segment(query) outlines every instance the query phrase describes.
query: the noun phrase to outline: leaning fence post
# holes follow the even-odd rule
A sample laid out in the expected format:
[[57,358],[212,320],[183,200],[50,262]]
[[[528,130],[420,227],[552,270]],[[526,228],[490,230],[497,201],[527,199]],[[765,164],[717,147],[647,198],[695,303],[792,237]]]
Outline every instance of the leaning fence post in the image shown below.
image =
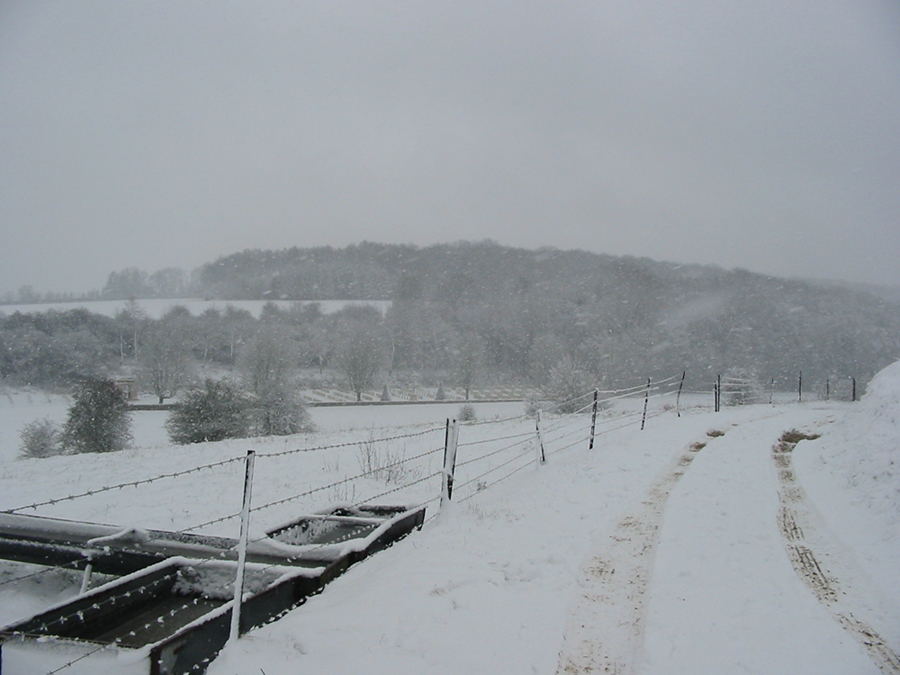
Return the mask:
[[676,399],[676,414],[680,419],[680,399],[682,392],[684,381],[685,381],[686,371],[683,371],[683,373],[679,383]]
[[446,424],[443,473],[441,501],[441,509],[451,500],[458,442],[459,426],[459,422],[448,418]]
[[589,450],[594,448],[594,444],[596,423],[598,408],[598,402],[599,390],[595,388],[593,395],[592,414],[590,433]]
[[241,514],[241,524],[240,537],[238,545],[238,558],[236,576],[234,584],[234,602],[232,612],[229,642],[238,640],[240,628],[240,616],[243,593],[243,586],[246,558],[246,553],[249,531],[250,507],[255,456],[255,451],[249,450],[246,458],[243,503]]
[[537,461],[539,465],[546,462],[545,454],[544,439],[541,425],[542,413],[541,409],[536,411],[536,431],[537,453]]
[[646,387],[641,426],[641,430],[644,430],[647,414],[651,380],[652,379],[648,378]]

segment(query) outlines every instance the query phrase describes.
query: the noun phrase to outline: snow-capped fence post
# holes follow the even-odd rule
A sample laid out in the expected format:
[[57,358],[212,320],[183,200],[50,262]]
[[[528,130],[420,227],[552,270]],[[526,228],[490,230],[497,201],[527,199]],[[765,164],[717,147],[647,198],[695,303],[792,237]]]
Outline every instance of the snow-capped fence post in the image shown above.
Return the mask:
[[451,500],[458,442],[459,428],[459,424],[458,420],[452,420],[448,418],[446,423],[443,474],[441,499],[441,508]]
[[651,385],[651,379],[648,377],[646,386],[642,418],[641,427],[642,432],[645,427],[646,420],[648,407],[649,397]]
[[593,395],[592,412],[592,416],[590,432],[589,450],[594,448],[594,444],[596,423],[598,408],[598,404],[599,390],[595,388]]
[[243,586],[246,558],[246,552],[249,533],[250,506],[255,458],[255,451],[249,450],[246,457],[243,502],[241,514],[241,524],[240,537],[238,545],[238,558],[236,576],[234,584],[234,602],[232,611],[229,641],[235,641],[239,638],[240,628],[240,616],[243,593]]
[[539,408],[536,413],[536,418],[535,422],[536,428],[536,434],[537,454],[536,461],[538,465],[545,463],[546,459],[545,456],[545,452],[543,432],[541,426],[542,412]]
[[680,419],[680,399],[686,375],[686,371],[683,371],[679,384],[676,399],[676,414]]

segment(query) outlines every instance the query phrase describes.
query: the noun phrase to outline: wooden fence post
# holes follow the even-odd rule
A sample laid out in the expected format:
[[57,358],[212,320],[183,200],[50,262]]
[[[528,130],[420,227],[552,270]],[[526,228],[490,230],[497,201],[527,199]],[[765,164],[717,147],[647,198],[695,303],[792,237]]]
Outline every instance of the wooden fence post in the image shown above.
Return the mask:
[[852,400],[854,403],[857,399],[857,394],[856,379],[857,378],[853,377],[851,378],[852,382]]
[[644,431],[647,414],[648,405],[651,382],[652,379],[648,378],[646,387],[641,426],[641,430]]
[[798,403],[802,403],[802,382],[803,384],[802,369],[799,373],[798,382]]
[[676,414],[680,419],[680,399],[682,392],[684,382],[685,380],[686,372],[684,370],[680,381],[676,398]]
[[721,375],[717,375],[717,379],[714,383],[714,412],[720,412],[720,405],[721,383]]
[[250,507],[255,456],[255,452],[251,450],[246,453],[245,475],[240,536],[238,547],[238,558],[236,576],[234,584],[234,602],[232,611],[229,641],[233,642],[239,638],[240,630],[240,617],[243,593],[243,586],[246,558],[246,553],[249,531]]
[[541,427],[542,415],[542,410],[537,410],[535,423],[536,427],[537,456],[536,460],[538,464],[542,464],[546,462],[545,452],[543,432]]
[[446,424],[442,488],[441,501],[441,509],[451,501],[458,442],[459,428],[459,422],[448,418]]
[[598,402],[599,390],[595,388],[593,395],[592,414],[590,433],[589,450],[594,448],[594,444],[596,423],[598,408]]

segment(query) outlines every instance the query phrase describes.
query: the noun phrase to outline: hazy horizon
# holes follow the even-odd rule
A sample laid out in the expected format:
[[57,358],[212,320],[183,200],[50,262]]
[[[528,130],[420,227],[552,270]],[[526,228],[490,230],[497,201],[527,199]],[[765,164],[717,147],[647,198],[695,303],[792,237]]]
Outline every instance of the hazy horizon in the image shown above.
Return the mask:
[[743,269],[774,276],[900,286],[900,4],[885,1],[628,3],[562,2],[351,3],[329,2],[217,3],[5,2],[0,10],[0,295],[31,285],[38,293],[100,290],[110,272],[130,267],[190,269],[239,250],[351,245],[363,241],[419,245],[488,239],[519,248],[551,247]]

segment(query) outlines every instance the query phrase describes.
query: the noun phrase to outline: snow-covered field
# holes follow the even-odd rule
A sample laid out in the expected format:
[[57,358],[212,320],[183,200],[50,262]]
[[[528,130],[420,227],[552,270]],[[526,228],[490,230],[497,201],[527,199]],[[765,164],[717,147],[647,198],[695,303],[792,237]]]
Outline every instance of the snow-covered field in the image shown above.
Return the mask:
[[[180,306],[187,308],[191,314],[196,316],[211,308],[223,311],[229,307],[247,311],[258,318],[263,307],[270,302],[282,309],[289,309],[295,305],[318,304],[323,313],[328,314],[336,312],[348,306],[371,306],[385,313],[391,305],[391,300],[361,300],[357,301],[339,300],[315,301],[296,301],[276,300],[272,301],[254,300],[231,300],[225,301],[197,299],[162,299],[152,298],[138,300],[137,305],[149,318],[158,319],[173,307]],[[128,303],[124,301],[110,300],[54,302],[45,303],[0,305],[0,314],[10,315],[15,312],[28,313],[39,313],[52,310],[65,311],[82,308],[96,314],[111,317],[127,309]]]
[[[461,427],[457,484],[452,506],[436,517],[444,418],[456,415],[460,404],[313,409],[319,431],[313,435],[171,447],[163,434],[164,412],[138,413],[135,418],[135,448],[109,455],[17,460],[18,428],[37,417],[64,418],[65,399],[38,394],[10,394],[0,399],[0,511],[232,459],[228,464],[22,511],[89,521],[173,530],[190,529],[239,512],[244,451],[257,450],[252,534],[334,502],[429,503],[424,529],[356,566],[281,620],[243,636],[210,666],[212,675],[314,673],[792,673],[900,673],[900,578],[896,571],[900,550],[900,363],[878,375],[860,404],[828,402],[730,408],[714,414],[700,399],[676,416],[670,397],[654,399],[645,430],[640,431],[640,399],[621,400],[602,412],[595,448],[587,450],[588,414],[543,417],[547,462],[538,466],[534,423],[519,404],[476,404],[478,423]],[[76,594],[80,574],[54,571],[11,582],[35,569],[7,563],[0,567],[0,624]],[[38,654],[4,646],[3,675],[49,671],[73,657],[66,648],[48,645]],[[387,471],[356,478],[367,459],[403,459],[401,475]],[[84,659],[60,673],[107,672],[98,659]],[[232,517],[197,530],[236,536],[237,520]],[[820,438],[779,444],[789,429]],[[107,654],[108,672],[125,672]]]

